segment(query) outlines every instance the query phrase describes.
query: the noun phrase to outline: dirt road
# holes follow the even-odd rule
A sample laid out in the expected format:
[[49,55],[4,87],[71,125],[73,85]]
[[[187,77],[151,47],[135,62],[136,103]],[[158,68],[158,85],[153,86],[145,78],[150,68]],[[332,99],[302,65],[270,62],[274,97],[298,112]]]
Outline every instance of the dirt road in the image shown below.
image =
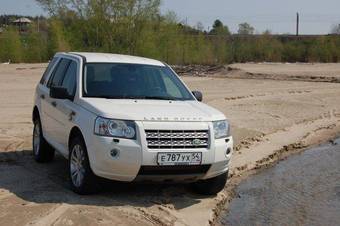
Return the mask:
[[[87,197],[78,196],[69,191],[66,173],[66,161],[59,157],[51,164],[45,165],[36,164],[31,158],[31,116],[34,88],[46,66],[45,64],[21,64],[19,65],[0,65],[0,201],[0,225],[138,225],[160,225],[206,225],[214,219],[218,204],[229,195],[228,190],[215,197],[204,197],[196,195],[185,185],[176,185],[108,184],[106,191],[98,195]],[[306,80],[310,81],[309,77],[310,65],[304,65],[304,70],[292,71],[276,65],[271,68],[260,69],[255,65],[251,66],[244,65],[249,73],[270,75],[272,79],[236,79],[228,72],[217,77],[184,77],[185,82],[194,90],[201,90],[204,94],[204,102],[221,110],[230,119],[237,146],[232,162],[232,175],[239,175],[246,171],[274,161],[277,153],[303,147],[329,139],[340,131],[340,83],[290,81],[289,77],[281,81],[274,80],[282,74],[306,76]],[[319,65],[323,74],[333,77],[340,74],[340,65]],[[240,76],[240,71],[245,72],[241,65],[237,65],[240,70],[232,72]],[[277,71],[282,71],[278,74],[271,73]]]

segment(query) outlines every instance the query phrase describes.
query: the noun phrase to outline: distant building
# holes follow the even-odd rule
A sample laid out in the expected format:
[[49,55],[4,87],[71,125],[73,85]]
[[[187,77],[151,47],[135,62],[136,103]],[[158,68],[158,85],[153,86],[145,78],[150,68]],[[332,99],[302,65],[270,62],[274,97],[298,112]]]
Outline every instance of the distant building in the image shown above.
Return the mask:
[[33,22],[29,19],[24,17],[23,18],[19,18],[19,19],[13,21],[14,24],[30,24]]
[[12,24],[16,25],[19,29],[20,32],[24,32],[27,31],[28,26],[33,22],[29,19],[24,17],[17,19],[12,22]]

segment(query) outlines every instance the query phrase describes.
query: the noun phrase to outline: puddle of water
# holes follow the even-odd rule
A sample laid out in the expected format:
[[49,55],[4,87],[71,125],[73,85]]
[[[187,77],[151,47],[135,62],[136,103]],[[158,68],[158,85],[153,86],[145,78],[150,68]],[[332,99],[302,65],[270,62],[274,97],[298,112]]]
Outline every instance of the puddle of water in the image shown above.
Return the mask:
[[249,178],[242,182],[238,187],[236,191],[238,195],[229,205],[229,211],[221,214],[219,223],[222,225],[340,225],[340,139],[337,139],[334,146],[329,144],[314,148],[308,150],[299,155],[291,156],[286,160],[279,163],[275,166]]

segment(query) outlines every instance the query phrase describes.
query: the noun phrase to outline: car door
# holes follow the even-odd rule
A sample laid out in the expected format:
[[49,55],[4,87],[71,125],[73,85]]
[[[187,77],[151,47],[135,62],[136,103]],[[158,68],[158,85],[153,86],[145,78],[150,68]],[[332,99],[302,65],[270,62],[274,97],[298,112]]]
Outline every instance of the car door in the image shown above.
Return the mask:
[[66,89],[70,99],[56,100],[55,113],[55,119],[56,124],[55,126],[56,134],[55,134],[57,142],[61,145],[61,150],[65,153],[62,153],[68,155],[68,137],[70,132],[74,125],[73,121],[77,111],[77,107],[73,101],[76,92],[77,82],[77,75],[80,68],[76,61],[71,60],[66,71],[63,79],[61,82],[61,87]]
[[46,104],[47,99],[49,95],[49,89],[47,86],[48,80],[52,75],[59,62],[60,58],[58,57],[54,57],[51,62],[50,62],[41,79],[38,85],[37,92],[40,104],[40,117],[43,133],[45,138],[49,137],[48,136],[48,132],[46,131],[47,127],[48,120],[46,120],[46,116],[45,112],[44,107]]
[[61,117],[59,116],[59,112],[57,108],[59,100],[50,97],[50,88],[54,86],[61,86],[66,72],[71,62],[71,60],[65,58],[61,58],[58,64],[50,77],[46,87],[46,93],[49,93],[45,97],[44,101],[42,103],[42,108],[44,116],[44,135],[47,140],[51,144],[57,149],[62,152],[65,151],[61,144],[58,140],[59,135],[63,122],[59,121]]

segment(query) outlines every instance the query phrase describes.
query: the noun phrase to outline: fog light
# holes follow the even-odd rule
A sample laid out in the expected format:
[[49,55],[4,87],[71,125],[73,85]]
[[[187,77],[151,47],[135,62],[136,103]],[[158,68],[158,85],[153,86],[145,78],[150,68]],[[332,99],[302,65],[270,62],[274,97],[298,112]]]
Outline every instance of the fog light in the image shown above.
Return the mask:
[[120,157],[119,156],[120,151],[118,149],[114,149],[110,151],[110,153],[111,157],[116,159]]

